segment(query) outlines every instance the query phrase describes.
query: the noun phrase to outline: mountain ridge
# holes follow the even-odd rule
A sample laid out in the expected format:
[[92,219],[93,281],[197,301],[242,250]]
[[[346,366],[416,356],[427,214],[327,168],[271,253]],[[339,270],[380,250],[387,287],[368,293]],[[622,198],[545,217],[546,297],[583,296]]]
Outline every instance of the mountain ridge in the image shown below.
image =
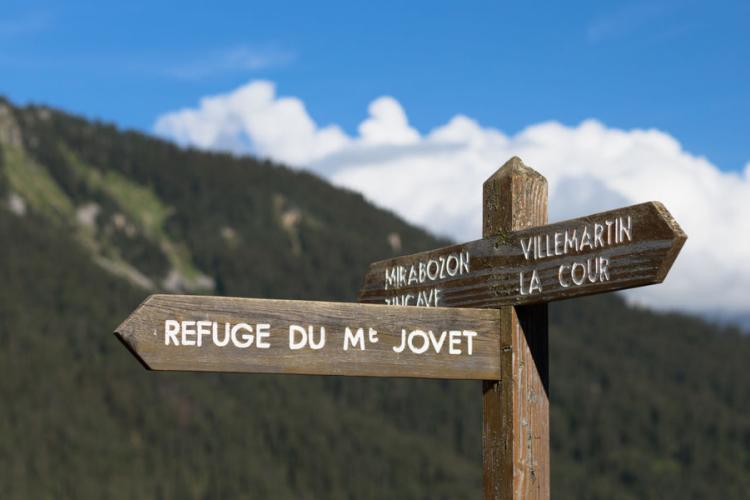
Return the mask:
[[[98,258],[137,270],[156,288],[224,295],[297,299],[354,300],[368,262],[446,244],[353,193],[335,188],[318,177],[265,161],[181,148],[137,132],[127,132],[40,106],[15,107],[6,101],[0,111],[0,238],[0,281],[0,365],[7,369],[0,381],[0,394],[11,403],[0,408],[0,464],[9,474],[0,476],[2,498],[237,498],[477,498],[481,487],[481,390],[478,383],[443,381],[146,372],[110,333],[152,289],[104,266]],[[742,498],[750,483],[750,383],[743,370],[750,343],[737,329],[718,327],[693,318],[629,307],[618,296],[601,296],[550,305],[552,491],[559,498]],[[211,287],[190,289],[190,267],[211,281]],[[168,280],[173,269],[185,279]],[[9,112],[18,133],[7,125]]]

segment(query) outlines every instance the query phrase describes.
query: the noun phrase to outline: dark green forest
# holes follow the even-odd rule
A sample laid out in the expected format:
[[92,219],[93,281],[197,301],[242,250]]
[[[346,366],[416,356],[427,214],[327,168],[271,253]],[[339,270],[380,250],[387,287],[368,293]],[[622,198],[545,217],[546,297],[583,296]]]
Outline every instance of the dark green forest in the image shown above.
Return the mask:
[[[367,203],[360,195],[335,188],[315,176],[256,159],[179,148],[166,142],[39,106],[16,107],[0,99],[0,453],[0,498],[325,499],[473,499],[481,496],[481,384],[477,382],[358,378],[174,373],[147,372],[111,332],[152,291],[329,300],[353,300],[369,262],[390,256],[430,248],[446,243]],[[552,493],[554,498],[665,499],[746,498],[750,489],[750,380],[745,371],[750,355],[750,336],[691,317],[632,308],[614,294],[550,305]]]

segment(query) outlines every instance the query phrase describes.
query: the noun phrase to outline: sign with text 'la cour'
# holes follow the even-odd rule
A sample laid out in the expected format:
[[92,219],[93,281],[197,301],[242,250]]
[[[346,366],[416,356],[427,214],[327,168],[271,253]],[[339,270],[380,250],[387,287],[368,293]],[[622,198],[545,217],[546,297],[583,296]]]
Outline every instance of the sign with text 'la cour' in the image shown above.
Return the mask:
[[658,283],[664,279],[686,239],[685,234],[663,205],[657,202],[649,202],[566,221],[507,233],[467,243],[377,262],[371,265],[360,293],[360,302],[398,305],[481,307],[538,303]]
[[132,315],[116,329],[117,336],[149,369],[162,370],[306,374],[471,379],[500,379],[501,316],[498,310],[449,308],[423,309],[347,303],[169,295],[152,295],[144,301]]

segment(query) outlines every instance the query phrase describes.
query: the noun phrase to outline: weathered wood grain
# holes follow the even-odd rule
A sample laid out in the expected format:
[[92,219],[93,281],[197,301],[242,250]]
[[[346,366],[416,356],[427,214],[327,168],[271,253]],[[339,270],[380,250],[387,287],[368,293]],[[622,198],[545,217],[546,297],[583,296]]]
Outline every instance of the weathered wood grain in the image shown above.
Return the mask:
[[[343,303],[170,295],[153,295],[148,298],[114,332],[148,369],[163,370],[339,375],[457,379],[492,379],[500,377],[500,312],[487,309],[421,308]],[[254,328],[258,324],[268,324],[268,348],[258,348],[255,343],[243,349],[231,342],[221,348],[215,344],[211,335],[189,335],[184,337],[167,335],[166,320],[218,322],[218,340],[224,340],[224,325],[246,323]],[[444,331],[475,331],[477,336],[472,337],[472,355],[468,354],[468,337],[455,335],[462,341],[453,347],[462,354],[450,354],[450,333],[445,334],[439,354],[432,343],[426,352],[418,354],[407,348],[400,353],[393,351],[401,345],[402,329],[432,331],[437,342]],[[307,347],[292,351],[289,346],[289,325],[314,326],[315,341],[319,340],[320,326],[325,328],[327,343],[317,351]],[[364,328],[365,350],[350,345],[348,350],[342,349],[346,326],[353,330]],[[377,331],[377,343],[371,343],[367,339],[370,327]],[[197,342],[199,336],[202,345],[175,345],[175,340]],[[413,345],[420,350],[424,337],[416,336]]]
[[[501,349],[498,353],[501,363],[501,379],[483,381],[483,480],[485,500],[514,499],[550,499],[549,457],[548,334],[547,303],[522,306],[505,306],[501,308]],[[525,165],[517,158],[513,158],[484,183],[483,236],[489,237],[544,224],[547,220],[547,183],[545,178]]]
[[[371,265],[360,291],[360,303],[397,303],[401,305],[436,305],[430,298],[438,294],[437,306],[468,307],[490,307],[539,303],[663,282],[687,237],[663,205],[657,202],[648,202],[549,225],[519,226],[512,229],[499,229],[503,224],[485,225],[485,229],[497,230],[480,240],[378,262]],[[532,207],[523,207],[515,219],[502,222],[518,224]],[[428,264],[433,272],[438,278],[429,280]],[[583,244],[585,232],[591,245]],[[538,281],[532,283],[535,271]],[[627,233],[620,228],[630,228]],[[567,234],[569,246],[565,244]]]

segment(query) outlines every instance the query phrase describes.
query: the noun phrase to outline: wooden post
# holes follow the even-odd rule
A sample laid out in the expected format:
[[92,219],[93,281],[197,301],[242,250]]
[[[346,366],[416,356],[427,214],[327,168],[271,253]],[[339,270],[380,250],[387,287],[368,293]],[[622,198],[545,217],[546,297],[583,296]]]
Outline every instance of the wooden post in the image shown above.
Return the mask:
[[[508,306],[501,308],[501,346],[510,346],[501,349],[501,381],[483,381],[483,479],[485,500],[510,499],[550,499],[549,430],[548,318],[546,303],[523,306]],[[547,181],[541,174],[524,165],[519,158],[513,157],[483,184],[483,237],[497,237],[499,242],[511,231],[547,224]]]

